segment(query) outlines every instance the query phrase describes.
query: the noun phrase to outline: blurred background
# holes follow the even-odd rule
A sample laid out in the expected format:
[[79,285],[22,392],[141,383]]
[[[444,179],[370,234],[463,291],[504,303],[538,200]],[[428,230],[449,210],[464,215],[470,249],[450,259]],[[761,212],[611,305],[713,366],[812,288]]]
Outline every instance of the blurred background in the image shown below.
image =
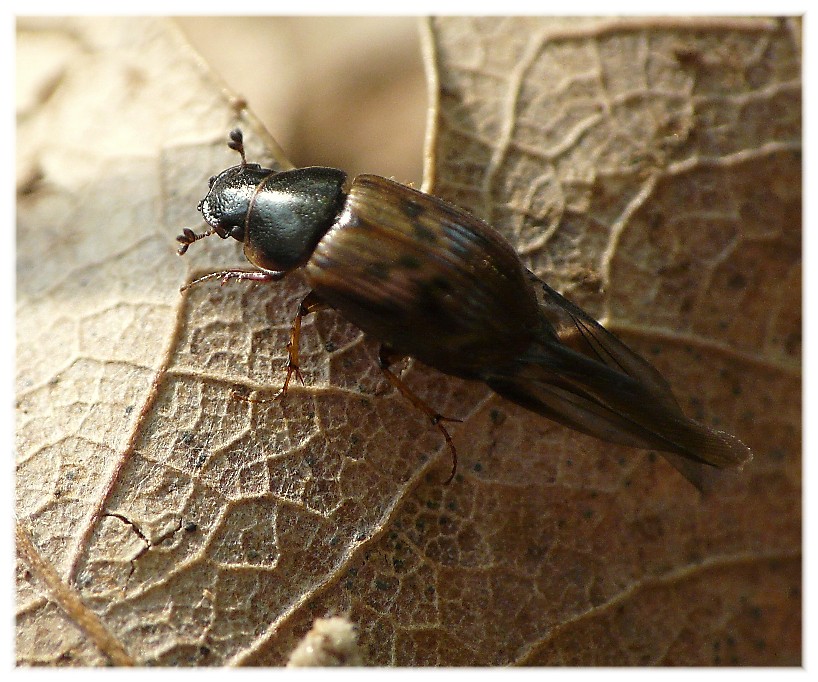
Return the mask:
[[236,95],[243,97],[296,166],[323,165],[342,168],[351,175],[363,172],[374,173],[419,185],[422,179],[422,152],[426,118],[427,94],[420,53],[418,19],[411,17],[183,17],[175,20],[190,42]]

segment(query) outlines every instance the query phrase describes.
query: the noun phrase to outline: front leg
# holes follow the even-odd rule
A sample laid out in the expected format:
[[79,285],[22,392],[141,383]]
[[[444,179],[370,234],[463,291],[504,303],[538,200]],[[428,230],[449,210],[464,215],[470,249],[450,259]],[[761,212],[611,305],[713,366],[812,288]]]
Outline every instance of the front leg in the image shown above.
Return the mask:
[[235,270],[227,270],[208,274],[192,281],[180,288],[180,292],[184,292],[194,286],[203,282],[214,279],[221,279],[221,286],[226,285],[232,278],[238,281],[271,282],[280,281],[285,276],[285,272],[255,270],[251,271]]

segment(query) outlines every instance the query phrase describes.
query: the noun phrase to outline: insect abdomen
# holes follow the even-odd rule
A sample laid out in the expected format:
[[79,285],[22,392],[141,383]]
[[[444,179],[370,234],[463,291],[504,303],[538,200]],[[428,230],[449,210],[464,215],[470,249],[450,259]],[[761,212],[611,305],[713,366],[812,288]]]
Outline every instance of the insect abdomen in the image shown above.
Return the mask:
[[527,281],[525,271],[512,247],[485,223],[436,198],[378,176],[363,175],[355,179],[339,219],[318,244],[306,267],[307,277],[316,294],[361,329],[396,350],[453,375],[475,376],[480,368],[511,361],[529,344],[538,321],[537,300]]

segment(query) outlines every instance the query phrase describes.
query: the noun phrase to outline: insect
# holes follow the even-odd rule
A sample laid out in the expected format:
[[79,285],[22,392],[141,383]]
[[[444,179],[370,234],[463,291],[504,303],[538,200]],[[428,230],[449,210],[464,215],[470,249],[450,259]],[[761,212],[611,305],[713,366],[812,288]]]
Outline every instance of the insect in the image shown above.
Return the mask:
[[214,234],[243,242],[245,256],[256,269],[217,271],[190,282],[182,290],[208,280],[274,282],[301,267],[311,290],[301,302],[291,328],[285,381],[276,398],[286,392],[293,374],[303,383],[299,365],[299,342],[303,317],[329,306],[381,344],[377,361],[386,379],[440,430],[452,455],[451,482],[457,467],[457,452],[443,422],[452,420],[438,413],[416,396],[390,368],[400,358],[412,357],[446,374],[484,382],[502,397],[568,427],[612,443],[661,451],[682,474],[699,486],[706,466],[720,468],[741,466],[753,457],[749,449],[731,434],[709,428],[685,416],[666,382],[656,369],[588,315],[525,268],[511,245],[488,224],[443,200],[382,177],[360,174],[345,191],[346,173],[333,168],[309,167],[277,172],[246,161],[241,130],[231,131],[229,147],[240,154],[241,162],[211,178],[209,190],[197,207],[210,229],[200,235],[187,228],[177,238],[180,256],[196,241]]

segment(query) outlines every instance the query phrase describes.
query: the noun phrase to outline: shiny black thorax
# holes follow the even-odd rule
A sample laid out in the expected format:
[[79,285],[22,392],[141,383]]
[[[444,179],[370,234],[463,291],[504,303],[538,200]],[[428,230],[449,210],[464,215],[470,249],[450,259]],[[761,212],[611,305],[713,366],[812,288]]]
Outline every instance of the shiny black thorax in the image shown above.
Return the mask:
[[347,175],[342,170],[320,167],[299,168],[278,173],[255,164],[243,164],[228,169],[211,179],[210,189],[199,206],[205,221],[218,230],[221,237],[231,236],[244,243],[245,254],[250,262],[263,270],[285,272],[302,266],[311,253],[317,242],[332,224],[342,207],[345,196],[342,189]]

